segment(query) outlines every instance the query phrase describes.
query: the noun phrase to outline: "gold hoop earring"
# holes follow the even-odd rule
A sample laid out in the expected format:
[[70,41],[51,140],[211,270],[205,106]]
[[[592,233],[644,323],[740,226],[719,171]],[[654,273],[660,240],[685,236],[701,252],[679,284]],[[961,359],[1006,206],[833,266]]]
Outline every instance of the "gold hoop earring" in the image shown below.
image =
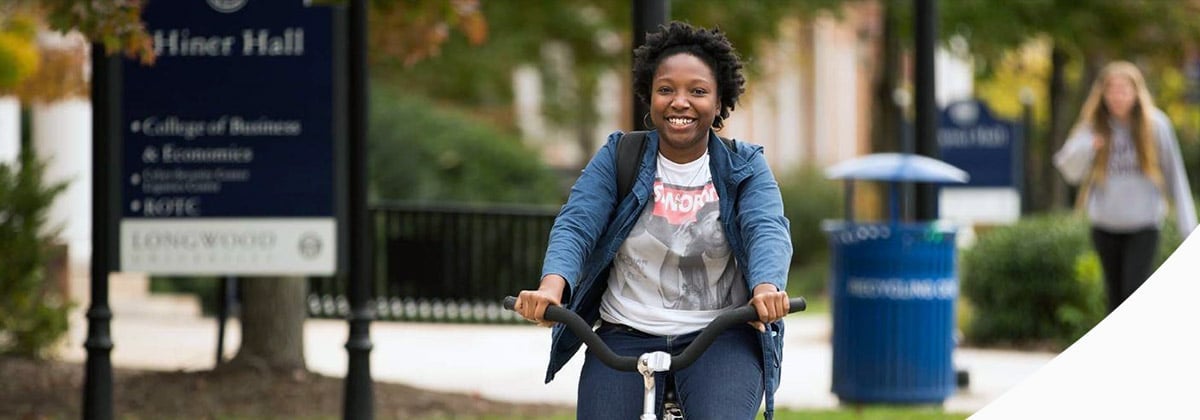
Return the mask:
[[652,122],[648,121],[650,114],[647,112],[648,113],[644,114],[643,121],[643,127],[647,129],[653,129],[654,126],[653,126]]

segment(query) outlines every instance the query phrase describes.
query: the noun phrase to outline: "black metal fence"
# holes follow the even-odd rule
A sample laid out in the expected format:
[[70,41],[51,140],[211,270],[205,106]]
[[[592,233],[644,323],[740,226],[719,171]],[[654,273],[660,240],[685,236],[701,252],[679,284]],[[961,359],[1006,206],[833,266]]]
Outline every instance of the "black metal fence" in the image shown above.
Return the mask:
[[[440,322],[511,322],[516,320],[511,312],[502,310],[499,304],[502,297],[537,285],[549,232],[558,209],[551,207],[425,205],[386,203],[373,206],[375,265],[373,296],[377,319]],[[345,284],[339,278],[312,278],[310,284],[308,304],[310,315],[316,317],[344,318],[349,308],[344,294]]]

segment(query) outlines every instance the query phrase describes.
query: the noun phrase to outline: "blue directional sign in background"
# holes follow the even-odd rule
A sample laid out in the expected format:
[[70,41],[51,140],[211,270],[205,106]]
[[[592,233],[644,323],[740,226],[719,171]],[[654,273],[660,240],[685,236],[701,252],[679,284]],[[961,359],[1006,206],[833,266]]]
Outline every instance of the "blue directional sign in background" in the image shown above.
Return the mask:
[[1022,169],[1020,154],[1021,125],[1012,122],[995,118],[986,103],[975,99],[950,103],[940,112],[937,138],[941,160],[968,172],[970,179],[968,183],[944,186],[948,188],[961,187],[1010,187],[1019,188]]
[[181,0],[148,2],[143,15],[158,58],[152,67],[127,60],[123,68],[122,108],[124,125],[122,183],[121,261],[124,269],[178,273],[326,273],[332,270],[335,218],[335,97],[332,13],[328,7],[309,6],[304,0]]

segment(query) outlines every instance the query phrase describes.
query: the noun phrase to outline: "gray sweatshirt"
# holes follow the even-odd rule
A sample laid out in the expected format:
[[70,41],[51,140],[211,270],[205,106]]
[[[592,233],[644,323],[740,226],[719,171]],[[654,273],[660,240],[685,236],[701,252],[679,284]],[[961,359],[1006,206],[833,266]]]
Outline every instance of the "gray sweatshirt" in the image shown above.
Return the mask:
[[[1086,204],[1087,214],[1095,227],[1112,232],[1131,232],[1143,229],[1160,227],[1168,209],[1164,194],[1140,169],[1128,125],[1112,120],[1111,124],[1113,132],[1111,149],[1106,176],[1103,182],[1092,185]],[[1185,239],[1197,224],[1195,208],[1177,140],[1169,118],[1156,108],[1152,113],[1152,128],[1158,148],[1159,164],[1166,188],[1176,211],[1177,227]],[[1093,141],[1094,135],[1089,126],[1075,131],[1054,157],[1054,163],[1067,181],[1076,186],[1089,175],[1095,152]]]

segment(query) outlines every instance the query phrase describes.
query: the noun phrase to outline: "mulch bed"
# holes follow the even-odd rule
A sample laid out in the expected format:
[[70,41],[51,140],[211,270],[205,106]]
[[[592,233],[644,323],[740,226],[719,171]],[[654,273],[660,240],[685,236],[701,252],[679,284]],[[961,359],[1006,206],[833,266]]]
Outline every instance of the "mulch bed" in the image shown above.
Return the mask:
[[[186,418],[191,419],[234,418],[341,418],[343,409],[342,398],[344,383],[341,378],[329,377],[309,372],[277,373],[246,370],[187,371],[167,372],[114,369],[113,405],[116,417],[132,419]],[[52,361],[40,361],[0,356],[0,417],[21,419],[80,418],[83,390],[84,368],[81,364]],[[485,416],[518,417],[570,414],[572,408],[563,406],[496,402],[465,394],[434,392],[400,384],[374,382],[375,417],[383,419],[470,418]]]

